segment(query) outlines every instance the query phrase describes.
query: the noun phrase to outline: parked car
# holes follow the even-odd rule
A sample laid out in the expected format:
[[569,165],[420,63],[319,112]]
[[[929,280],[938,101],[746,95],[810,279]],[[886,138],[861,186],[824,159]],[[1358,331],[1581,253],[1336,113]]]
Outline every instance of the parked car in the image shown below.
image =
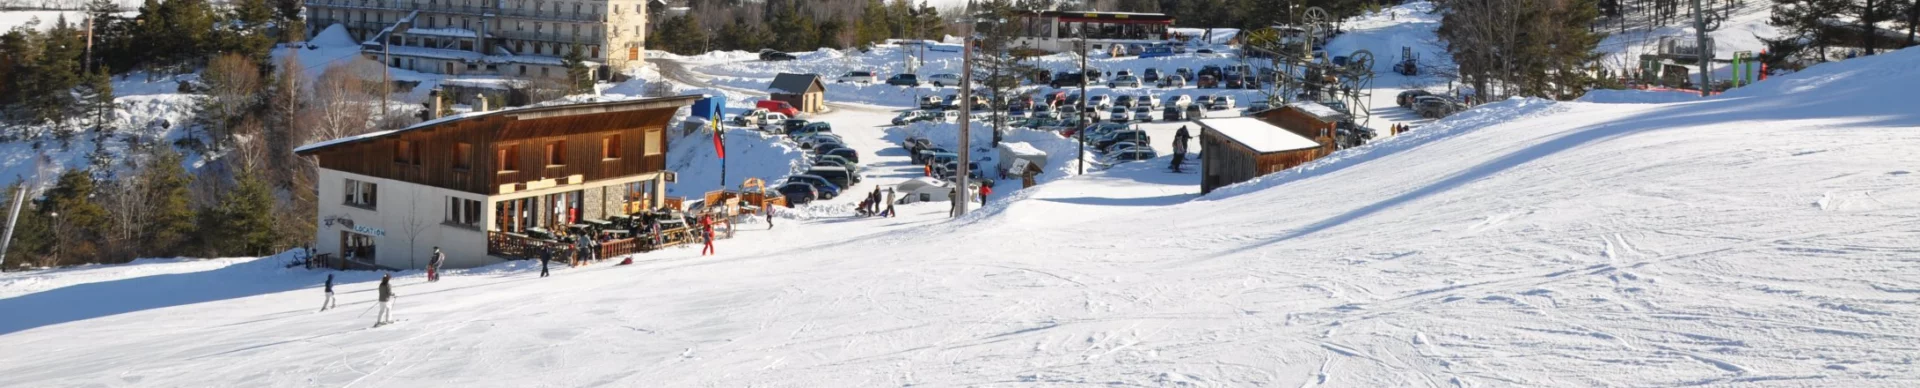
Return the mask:
[[1137,77],[1130,75],[1120,75],[1115,77],[1113,81],[1109,82],[1108,86],[1111,88],[1127,87],[1136,88],[1141,87],[1141,81]]
[[1097,72],[1080,73],[1076,72],[1062,72],[1056,74],[1048,83],[1049,86],[1057,89],[1063,86],[1078,86],[1084,81],[1090,84],[1099,82],[1099,76]]
[[802,137],[795,140],[801,148],[810,150],[819,148],[820,145],[831,143],[845,145],[844,139],[830,133],[823,133],[817,135]]
[[1214,95],[1209,105],[1210,110],[1220,110],[1231,109],[1235,107],[1234,101],[1231,96],[1223,95]]
[[759,59],[763,61],[788,61],[798,59],[793,55],[791,54],[770,49],[762,49],[758,55]]
[[1162,102],[1160,98],[1151,94],[1143,94],[1135,98],[1135,100],[1137,105],[1143,105],[1152,108],[1161,108]]
[[1112,74],[1116,77],[1132,76],[1134,74],[1129,70],[1125,69],[1121,69]]
[[810,123],[808,120],[800,119],[788,119],[780,122],[779,126],[780,128],[780,133],[791,134],[797,131],[801,128]]
[[1269,102],[1265,101],[1255,101],[1248,104],[1247,107],[1243,113],[1243,116],[1252,116],[1260,112],[1268,110],[1272,108]]
[[781,113],[769,112],[761,116],[759,123],[757,127],[760,131],[771,132],[779,131],[783,122],[790,119],[787,115]]
[[1112,106],[1117,107],[1122,107],[1130,109],[1135,106],[1134,96],[1122,94],[1114,98]]
[[1181,75],[1168,75],[1161,78],[1157,84],[1158,87],[1163,88],[1183,88],[1187,86],[1186,77]]
[[775,191],[782,195],[790,205],[801,205],[809,203],[816,199],[820,199],[821,195],[813,185],[801,182],[790,182],[775,188]]
[[1158,82],[1162,77],[1161,72],[1156,68],[1145,68],[1140,76],[1141,82]]
[[1175,105],[1167,105],[1162,111],[1162,120],[1167,121],[1178,121],[1185,120],[1183,113],[1185,111],[1183,106]]
[[899,86],[919,86],[921,82],[916,74],[903,73],[901,74],[897,74],[887,79],[885,84]]
[[732,117],[733,125],[745,127],[758,127],[765,117],[769,112],[765,109],[752,109]]
[[1150,136],[1143,130],[1129,128],[1122,130],[1114,131],[1103,136],[1094,144],[1095,148],[1102,149],[1106,149],[1116,143],[1123,142],[1131,142],[1137,144],[1152,144]]
[[938,109],[942,105],[942,101],[940,97],[935,95],[921,96],[917,101],[917,104],[920,109]]
[[1152,108],[1143,104],[1134,108],[1132,116],[1132,120],[1136,122],[1149,122],[1153,121],[1152,116]]
[[860,158],[855,150],[848,148],[839,148],[820,154],[824,156],[836,156],[841,157],[856,164],[860,162]]
[[1123,106],[1113,106],[1109,112],[1109,121],[1120,123],[1125,123],[1130,121],[1132,117],[1128,108]]
[[1199,88],[1219,88],[1220,84],[1215,75],[1200,75],[1197,82],[1194,84]]
[[1241,89],[1246,88],[1245,78],[1236,73],[1230,73],[1225,75],[1224,88],[1229,89]]
[[1185,107],[1185,113],[1182,118],[1189,120],[1198,120],[1206,117],[1204,106],[1206,104],[1195,103]]
[[760,100],[755,103],[755,107],[761,109],[765,109],[770,112],[780,113],[790,117],[797,117],[800,113],[798,109],[785,101],[771,100]]
[[1466,109],[1465,105],[1455,101],[1450,98],[1436,95],[1437,96],[1423,96],[1415,98],[1414,109],[1422,118],[1438,119]]
[[927,81],[935,87],[942,87],[950,85],[958,86],[961,82],[961,78],[958,74],[944,73],[930,76]]
[[804,174],[819,176],[826,179],[831,183],[842,188],[850,188],[856,184],[861,180],[858,174],[852,172],[845,168],[840,167],[820,166],[813,166]]
[[1174,70],[1173,75],[1175,75],[1187,78],[1191,78],[1195,76],[1194,72],[1190,68],[1186,67],[1179,67]]
[[840,167],[848,169],[850,171],[857,172],[857,166],[843,159],[828,159],[816,160],[813,165],[817,167]]
[[1407,90],[1400,93],[1396,96],[1396,104],[1404,108],[1411,108],[1413,104],[1418,97],[1434,95],[1433,93],[1425,90],[1413,89],[1415,90]]
[[1192,104],[1193,98],[1187,95],[1178,95],[1171,98],[1170,103],[1167,105],[1184,109],[1188,105]]
[[841,188],[833,184],[826,179],[815,175],[800,174],[798,175],[789,176],[786,181],[790,183],[797,182],[812,185],[818,192],[819,199],[831,199],[837,197],[841,192]]
[[1225,69],[1223,67],[1216,65],[1205,65],[1195,74],[1198,76],[1213,76],[1217,79],[1224,76]]
[[851,71],[837,78],[836,82],[843,83],[854,83],[869,84],[878,82],[877,76],[874,72],[868,71]]
[[1114,165],[1128,162],[1137,161],[1150,160],[1158,157],[1157,153],[1151,149],[1145,148],[1135,148],[1133,149],[1111,153],[1101,156],[1100,163],[1108,165]]

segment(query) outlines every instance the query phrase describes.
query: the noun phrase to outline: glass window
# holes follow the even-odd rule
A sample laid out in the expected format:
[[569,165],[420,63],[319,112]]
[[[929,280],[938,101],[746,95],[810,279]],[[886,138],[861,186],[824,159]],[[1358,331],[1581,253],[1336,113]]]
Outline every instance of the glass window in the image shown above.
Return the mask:
[[603,159],[619,159],[621,156],[621,140],[619,135],[610,135],[602,139],[602,151]]
[[500,172],[513,172],[519,170],[518,147],[513,145],[498,147],[496,154],[496,169]]
[[369,208],[374,208],[377,204],[377,185],[370,182],[366,182],[350,179],[345,179],[345,204]]
[[457,197],[448,197],[448,203],[446,209],[445,223],[477,227],[479,226],[480,218],[481,202]]
[[[554,141],[546,144],[546,153],[548,166],[561,166],[565,164],[565,141]],[[545,69],[543,67],[543,74]]]
[[663,138],[663,131],[658,129],[654,129],[646,132],[644,156],[656,156],[661,154],[664,143]]

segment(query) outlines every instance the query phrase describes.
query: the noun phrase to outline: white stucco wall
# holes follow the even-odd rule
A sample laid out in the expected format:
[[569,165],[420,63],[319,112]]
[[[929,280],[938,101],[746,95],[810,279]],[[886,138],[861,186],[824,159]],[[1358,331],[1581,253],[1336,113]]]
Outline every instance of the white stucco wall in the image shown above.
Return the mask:
[[[319,172],[318,203],[320,224],[315,235],[315,249],[324,254],[341,255],[341,232],[349,229],[341,220],[350,219],[354,229],[374,237],[376,264],[396,268],[424,268],[433,248],[439,246],[448,257],[446,268],[466,268],[494,264],[503,261],[486,254],[486,239],[484,230],[493,216],[493,208],[485,196],[321,168]],[[479,229],[445,224],[448,196],[483,201]],[[344,204],[345,183],[347,178],[377,184],[377,204],[373,210]],[[408,225],[418,225],[417,236],[412,236],[409,229]]]

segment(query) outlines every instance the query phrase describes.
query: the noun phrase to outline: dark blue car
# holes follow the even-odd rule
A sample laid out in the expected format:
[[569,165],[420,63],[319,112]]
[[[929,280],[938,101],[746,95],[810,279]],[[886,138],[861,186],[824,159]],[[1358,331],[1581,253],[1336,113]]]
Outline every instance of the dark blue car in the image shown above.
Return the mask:
[[841,192],[841,188],[823,177],[812,175],[801,174],[790,176],[786,181],[809,184],[818,190],[821,199],[831,199],[837,197]]

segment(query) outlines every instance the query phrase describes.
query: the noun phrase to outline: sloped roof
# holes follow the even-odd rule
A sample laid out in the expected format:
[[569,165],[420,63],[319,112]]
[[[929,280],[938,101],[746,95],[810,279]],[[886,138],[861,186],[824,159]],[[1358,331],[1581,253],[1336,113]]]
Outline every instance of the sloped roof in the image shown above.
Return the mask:
[[704,96],[698,95],[682,95],[670,97],[558,105],[506,109],[484,112],[470,112],[438,118],[399,129],[373,132],[356,136],[327,140],[301,146],[293,150],[298,155],[308,155],[329,148],[379,139],[421,129],[430,128],[497,115],[511,116],[517,119],[528,119],[621,111],[671,108],[675,109],[692,104],[696,100]]
[[1317,142],[1253,117],[1236,117],[1232,118],[1202,119],[1197,121],[1199,125],[1230,140],[1244,145],[1258,153],[1269,153],[1314,148],[1323,146]]
[[769,90],[772,93],[800,94],[808,92],[813,87],[818,84],[824,92],[824,83],[817,74],[809,74],[780,73],[775,78],[770,85]]

